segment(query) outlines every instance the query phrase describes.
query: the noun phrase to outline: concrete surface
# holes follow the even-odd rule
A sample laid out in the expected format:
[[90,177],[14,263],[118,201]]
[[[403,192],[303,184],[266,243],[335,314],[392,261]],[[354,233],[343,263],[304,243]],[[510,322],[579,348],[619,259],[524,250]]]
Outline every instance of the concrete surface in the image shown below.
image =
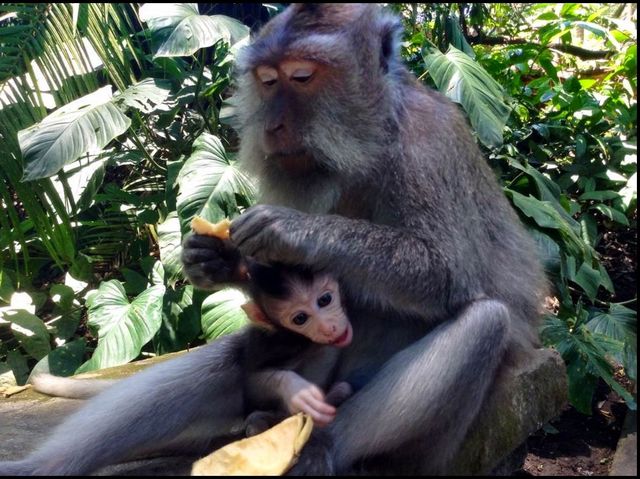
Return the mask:
[[[522,455],[522,444],[528,436],[549,420],[559,415],[567,400],[566,377],[562,360],[556,352],[545,349],[536,351],[535,357],[524,366],[507,374],[501,388],[494,390],[469,433],[461,450],[453,462],[454,474],[467,475],[492,473],[506,476],[518,468]],[[52,428],[83,403],[82,401],[48,397],[31,390],[9,398],[0,398],[0,460],[18,459],[27,455],[48,433]],[[187,475],[193,458],[177,458],[171,457],[131,462],[102,469],[95,475]],[[396,463],[388,461],[365,469],[371,473],[420,474],[421,465],[415,454],[409,464],[406,460]],[[98,377],[112,378],[130,375],[147,365],[174,355],[168,355],[163,357],[96,372]],[[428,438],[424,438],[424,447],[429,447]]]

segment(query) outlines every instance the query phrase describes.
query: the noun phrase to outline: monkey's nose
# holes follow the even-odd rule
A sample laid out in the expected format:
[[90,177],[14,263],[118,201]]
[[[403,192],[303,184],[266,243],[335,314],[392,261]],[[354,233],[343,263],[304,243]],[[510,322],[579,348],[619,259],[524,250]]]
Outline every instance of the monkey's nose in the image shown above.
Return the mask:
[[280,132],[285,129],[284,128],[284,123],[282,122],[274,122],[265,126],[265,131],[269,134],[275,134]]
[[335,325],[329,325],[324,327],[323,328],[323,334],[330,337],[334,335],[335,334],[337,330],[337,326]]

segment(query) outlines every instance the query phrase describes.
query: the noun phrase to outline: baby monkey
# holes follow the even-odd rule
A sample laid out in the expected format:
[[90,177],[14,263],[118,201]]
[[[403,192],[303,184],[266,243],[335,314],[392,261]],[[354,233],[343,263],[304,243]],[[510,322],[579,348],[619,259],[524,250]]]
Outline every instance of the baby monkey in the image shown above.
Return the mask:
[[[336,407],[352,394],[352,387],[347,382],[339,382],[332,385],[325,396],[318,384],[329,385],[339,352],[337,348],[347,347],[352,341],[353,331],[342,302],[338,282],[328,274],[314,272],[303,266],[294,266],[279,264],[266,265],[248,260],[246,264],[248,282],[247,287],[252,298],[243,308],[251,320],[258,326],[256,334],[277,334],[277,340],[270,342],[272,349],[267,355],[277,359],[269,364],[249,365],[250,370],[256,371],[249,381],[250,396],[252,390],[257,392],[256,396],[264,396],[264,391],[271,392],[267,396],[290,414],[304,412],[313,418],[315,424],[322,426],[332,422],[336,413]],[[274,420],[272,413],[258,411],[249,415],[246,428],[247,434],[252,435],[271,425]],[[313,356],[312,369],[298,371],[300,355]],[[248,354],[255,357],[255,351],[248,347]]]
[[[196,215],[191,224],[202,252],[194,248],[195,253],[207,258],[207,250],[214,249],[225,259],[220,265],[212,264],[203,269],[231,268],[227,276],[233,278],[235,283],[247,289],[253,299],[242,308],[253,322],[267,329],[253,328],[245,349],[245,366],[249,372],[247,384],[248,396],[255,403],[274,403],[291,413],[304,412],[311,416],[316,424],[325,425],[332,421],[336,413],[335,407],[353,393],[351,386],[345,382],[335,384],[325,396],[317,384],[327,385],[334,371],[338,354],[335,348],[345,347],[351,343],[353,332],[343,306],[337,281],[329,275],[313,272],[307,267],[278,264],[263,264],[242,256],[230,240],[230,220],[226,219],[214,224]],[[297,371],[304,363],[299,360],[313,354],[312,367]],[[301,341],[299,336],[291,336],[288,331],[303,336],[312,343]],[[248,417],[248,424],[252,425],[252,418],[263,413],[257,412]],[[268,341],[264,341],[264,334],[272,334]],[[262,354],[257,354],[258,349],[263,349]],[[262,340],[254,340],[262,334]]]

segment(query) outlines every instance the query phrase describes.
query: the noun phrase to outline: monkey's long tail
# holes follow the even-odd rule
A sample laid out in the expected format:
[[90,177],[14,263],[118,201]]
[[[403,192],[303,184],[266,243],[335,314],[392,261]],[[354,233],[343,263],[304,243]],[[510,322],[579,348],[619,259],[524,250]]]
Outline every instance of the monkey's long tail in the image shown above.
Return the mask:
[[100,393],[116,383],[119,380],[95,379],[78,379],[54,376],[49,374],[44,373],[35,376],[31,379],[34,389],[39,392],[53,396],[74,399],[87,399]]
[[244,376],[239,365],[245,332],[241,331],[226,336],[182,356],[164,361],[120,381],[89,400],[55,429],[43,443],[25,459],[20,461],[0,462],[0,473],[7,475],[85,475],[104,466],[156,451],[199,454],[217,437],[225,437],[241,419],[244,410],[242,380]]

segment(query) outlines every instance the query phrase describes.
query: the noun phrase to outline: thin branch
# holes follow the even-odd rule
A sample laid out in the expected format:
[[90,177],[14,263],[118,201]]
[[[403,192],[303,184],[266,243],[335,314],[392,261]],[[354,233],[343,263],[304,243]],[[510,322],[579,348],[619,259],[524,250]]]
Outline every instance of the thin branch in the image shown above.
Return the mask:
[[499,36],[494,37],[482,36],[475,36],[467,39],[471,45],[477,44],[490,45],[529,45],[541,48],[545,47],[573,55],[585,60],[596,59],[605,59],[612,56],[617,52],[610,50],[605,50],[595,51],[586,49],[572,45],[559,43],[545,45],[518,38],[510,38]]

